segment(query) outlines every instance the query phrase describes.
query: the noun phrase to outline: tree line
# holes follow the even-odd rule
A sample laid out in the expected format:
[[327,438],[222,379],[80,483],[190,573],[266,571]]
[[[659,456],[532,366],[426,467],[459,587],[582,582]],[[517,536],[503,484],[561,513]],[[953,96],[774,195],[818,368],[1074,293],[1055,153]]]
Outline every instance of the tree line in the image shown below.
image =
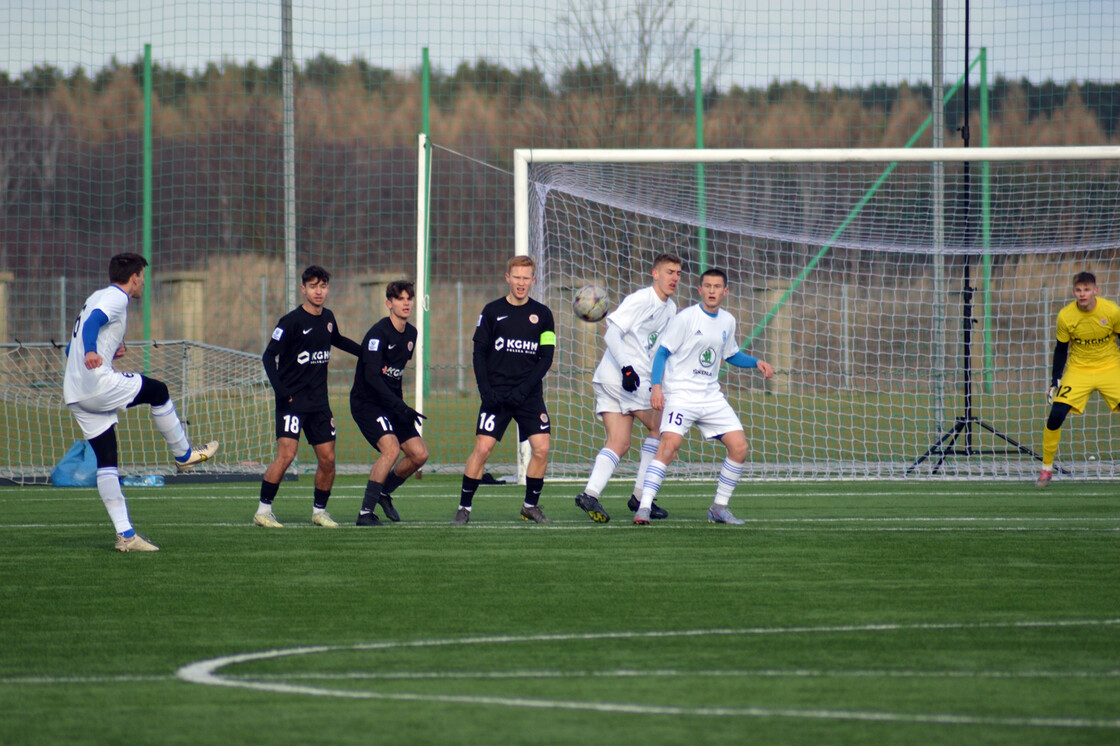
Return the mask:
[[[667,84],[628,82],[608,65],[576,65],[550,80],[536,68],[513,70],[481,60],[432,75],[432,140],[467,157],[432,159],[433,270],[438,278],[461,271],[462,255],[497,268],[510,250],[513,220],[508,168],[513,147],[691,147],[694,143],[693,93]],[[0,268],[21,276],[101,274],[108,255],[139,248],[143,215],[143,105],[140,63],[113,62],[95,75],[40,65],[14,78],[0,72]],[[197,268],[213,252],[280,256],[283,251],[283,153],[279,60],[267,65],[212,64],[192,72],[156,64],[153,68],[153,254],[163,268]],[[301,259],[329,256],[336,270],[398,268],[414,253],[416,210],[416,133],[421,125],[419,76],[388,71],[358,59],[344,63],[323,54],[296,69],[297,246]],[[707,147],[894,147],[903,145],[929,113],[930,86],[902,83],[840,89],[777,82],[765,88],[710,90],[703,95]],[[1000,81],[991,88],[991,145],[1077,145],[1113,143],[1120,137],[1120,84]],[[963,112],[963,101],[946,107],[947,144]],[[970,89],[973,145],[978,144],[978,90]]]

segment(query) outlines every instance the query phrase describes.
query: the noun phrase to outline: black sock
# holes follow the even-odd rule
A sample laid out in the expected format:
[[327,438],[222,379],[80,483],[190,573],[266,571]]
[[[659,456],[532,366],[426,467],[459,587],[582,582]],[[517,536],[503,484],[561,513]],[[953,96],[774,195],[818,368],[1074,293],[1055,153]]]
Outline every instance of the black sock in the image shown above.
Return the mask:
[[372,512],[377,505],[383,487],[382,483],[377,482],[370,480],[367,483],[364,493],[360,514]]
[[526,477],[525,503],[531,505],[537,505],[543,490],[544,478],[534,478]]
[[314,507],[317,509],[325,509],[330,496],[330,490],[321,490],[317,488],[314,491]]
[[385,494],[390,494],[407,479],[400,477],[392,470],[386,479],[381,491]]
[[271,505],[279,489],[279,483],[272,483],[262,480],[260,491],[260,502]]
[[473,479],[464,475],[462,482],[460,502],[460,506],[465,507],[471,507],[474,495],[480,483],[480,479]]

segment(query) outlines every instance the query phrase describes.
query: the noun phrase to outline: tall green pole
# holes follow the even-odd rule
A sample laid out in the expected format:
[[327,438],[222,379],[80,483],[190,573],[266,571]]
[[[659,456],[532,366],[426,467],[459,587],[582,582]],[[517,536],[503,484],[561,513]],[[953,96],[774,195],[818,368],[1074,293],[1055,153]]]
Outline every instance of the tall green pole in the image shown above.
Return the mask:
[[[700,271],[706,271],[708,267],[707,250],[706,215],[705,165],[697,162],[696,167],[698,215],[700,223],[698,234],[698,243]],[[703,99],[701,64],[701,52],[699,48],[694,49],[695,127],[696,149],[704,149],[704,132]]]
[[[984,377],[986,393],[993,394],[994,382],[994,356],[991,323],[992,317],[992,291],[991,287],[992,259],[990,251],[991,241],[991,204],[990,161],[981,161],[981,235],[983,251],[983,275],[984,279],[983,302]],[[980,124],[981,148],[989,147],[989,94],[987,74],[987,59],[986,48],[982,47],[979,54],[980,66]]]
[[152,259],[152,185],[153,178],[152,159],[152,140],[153,136],[152,115],[152,78],[151,47],[150,43],[144,45],[143,76],[143,147],[142,170],[142,254],[149,264],[149,270],[146,274],[148,280],[143,287],[143,336],[146,340],[151,339],[151,276],[150,267]]
[[[429,49],[425,46],[422,51],[421,86],[421,111],[422,115],[421,130],[430,143],[430,70]],[[427,303],[427,298],[431,297],[430,272],[431,261],[430,248],[430,210],[425,208],[424,213],[428,225],[424,232],[425,256],[424,269],[424,285],[427,297],[418,300],[422,303]],[[430,339],[430,308],[426,305],[424,309],[421,342],[427,350]],[[423,373],[423,393],[426,401],[430,388],[430,364],[426,364]],[[430,178],[431,164],[431,150],[430,145],[425,148],[425,172]],[[430,180],[428,191],[430,195]],[[425,361],[430,359],[426,356]]]

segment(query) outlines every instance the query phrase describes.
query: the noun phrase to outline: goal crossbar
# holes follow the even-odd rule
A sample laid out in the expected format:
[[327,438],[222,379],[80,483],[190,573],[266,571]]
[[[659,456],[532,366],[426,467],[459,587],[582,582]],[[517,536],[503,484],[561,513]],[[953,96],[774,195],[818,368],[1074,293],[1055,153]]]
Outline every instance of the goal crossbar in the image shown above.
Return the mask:
[[1027,147],[954,148],[786,149],[514,149],[515,254],[524,255],[529,253],[529,165],[536,163],[698,163],[900,163],[1052,161],[1120,160],[1120,146],[1033,146]]

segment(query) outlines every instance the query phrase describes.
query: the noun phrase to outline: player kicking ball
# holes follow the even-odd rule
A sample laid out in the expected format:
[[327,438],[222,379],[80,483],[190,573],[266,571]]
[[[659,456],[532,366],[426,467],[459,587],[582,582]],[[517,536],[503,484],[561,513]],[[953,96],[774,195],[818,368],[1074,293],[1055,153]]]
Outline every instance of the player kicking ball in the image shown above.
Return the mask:
[[65,401],[94,452],[97,464],[97,489],[117,532],[115,549],[120,552],[156,552],[160,548],[136,532],[130,521],[125,497],[121,489],[118,469],[117,410],[147,403],[156,427],[170,448],[180,472],[213,457],[220,445],[216,440],[199,447],[189,442],[165,383],[140,374],[114,370],[113,362],[124,355],[129,299],[141,299],[145,281],[146,258],[134,253],[123,253],[111,257],[109,264],[110,286],[92,293],[83,306],[66,349],[67,360],[63,386]]
[[[660,254],[655,258],[652,270],[653,285],[630,294],[606,317],[607,325],[604,335],[607,348],[592,378],[595,397],[595,411],[602,419],[606,433],[606,443],[596,457],[584,490],[575,499],[575,504],[597,522],[606,523],[611,519],[598,499],[622,458],[630,449],[634,420],[641,421],[648,433],[643,443],[633,493],[628,504],[631,511],[636,511],[647,468],[658,450],[660,413],[650,406],[650,375],[653,355],[660,337],[678,309],[672,298],[680,281],[682,260],[672,254]],[[667,518],[668,512],[654,504],[651,508],[651,519]]]
[[[429,450],[419,431],[425,416],[404,402],[402,381],[405,366],[413,356],[417,339],[417,329],[408,322],[415,298],[415,288],[412,282],[401,280],[388,283],[386,290],[386,304],[389,313],[369,329],[363,340],[350,397],[351,413],[363,435],[381,455],[372,466],[356,524],[361,527],[381,525],[374,509],[380,504],[388,521],[399,522],[400,517],[392,502],[391,493],[428,460]],[[403,450],[404,458],[396,461]]]
[[649,525],[652,505],[670,464],[680,449],[685,434],[695,425],[704,437],[720,440],[728,452],[719,473],[714,501],[706,514],[710,522],[737,525],[744,524],[728,508],[730,498],[739,480],[749,450],[742,424],[722,393],[718,380],[723,360],[739,368],[758,368],[768,380],[775,373],[770,365],[739,350],[735,337],[736,321],[721,305],[729,292],[727,276],[722,270],[711,268],[702,274],[699,288],[702,301],[675,315],[663,334],[652,365],[650,402],[653,408],[662,411],[660,444],[656,456],[648,466],[640,504],[632,522],[639,525]]

